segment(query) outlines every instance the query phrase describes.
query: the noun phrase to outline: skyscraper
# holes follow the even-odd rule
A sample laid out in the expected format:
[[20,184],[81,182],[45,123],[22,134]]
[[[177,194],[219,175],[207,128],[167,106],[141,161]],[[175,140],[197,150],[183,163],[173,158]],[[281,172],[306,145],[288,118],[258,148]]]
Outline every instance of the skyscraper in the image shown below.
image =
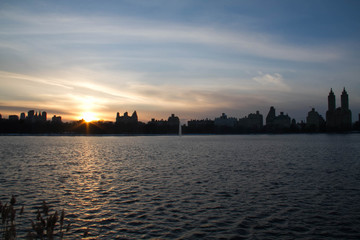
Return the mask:
[[326,126],[327,130],[350,130],[352,126],[352,119],[351,115],[352,115],[351,111],[349,108],[349,97],[344,87],[341,97],[341,107],[337,108],[336,109],[335,96],[331,88],[328,98],[328,109],[326,113]]
[[267,116],[266,119],[266,125],[271,125],[273,122],[276,116],[275,108],[272,106],[271,106]]
[[43,121],[47,121],[47,113],[44,111],[43,110],[41,117],[42,122]]
[[331,111],[335,111],[336,107],[336,103],[335,96],[332,90],[332,88],[331,88],[328,98],[328,110]]
[[326,127],[328,130],[335,129],[336,124],[335,113],[336,109],[336,105],[335,96],[331,88],[330,92],[328,96],[328,109],[326,113]]
[[339,119],[340,117],[340,125],[342,129],[346,130],[350,130],[352,126],[352,114],[350,109],[349,108],[349,98],[344,86],[344,88],[341,97],[341,109],[339,113],[340,114]]
[[35,116],[35,111],[34,110],[30,110],[29,112],[28,110],[28,118],[29,120],[33,120]]
[[341,97],[341,108],[344,110],[349,110],[349,104],[348,95],[344,87]]

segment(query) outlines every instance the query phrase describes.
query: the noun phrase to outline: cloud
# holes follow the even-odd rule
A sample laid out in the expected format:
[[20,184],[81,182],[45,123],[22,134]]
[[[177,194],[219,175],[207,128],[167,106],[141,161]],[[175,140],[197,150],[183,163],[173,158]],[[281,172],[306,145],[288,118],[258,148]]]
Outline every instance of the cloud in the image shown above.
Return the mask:
[[[14,106],[26,106],[30,109],[34,108],[44,110],[49,109],[63,113],[66,120],[77,119],[85,111],[94,111],[99,113],[99,117],[108,120],[113,120],[113,116],[116,112],[137,110],[147,117],[151,116],[151,112],[155,113],[154,117],[165,117],[161,114],[167,114],[175,111],[189,116],[207,112],[214,113],[232,109],[238,111],[246,109],[253,112],[268,102],[267,94],[253,94],[260,89],[250,81],[244,79],[220,78],[216,77],[210,78],[188,80],[195,84],[183,84],[181,80],[166,82],[156,84],[140,81],[147,76],[117,72],[101,72],[85,69],[72,69],[71,74],[58,72],[57,77],[49,81],[49,76],[38,77],[8,72],[0,71],[0,81],[4,82],[11,78],[8,84],[12,84],[12,89],[20,89],[24,88],[23,80],[31,84],[23,89],[25,99],[15,98],[9,102],[9,98],[3,100],[3,105]],[[282,77],[278,74],[266,74],[254,79],[261,81],[265,90],[271,85],[275,90],[281,85]],[[11,86],[4,85],[3,91],[8,91]],[[107,79],[107,81],[97,81],[100,79]]]
[[[194,44],[211,48],[216,48],[240,54],[244,54],[263,58],[296,61],[320,62],[335,60],[341,58],[341,51],[333,46],[310,46],[304,47],[285,42],[285,40],[270,34],[254,32],[243,29],[229,30],[225,30],[215,26],[204,26],[198,25],[192,26],[179,23],[167,23],[151,20],[147,20],[139,18],[130,18],[114,16],[110,17],[90,17],[70,15],[50,14],[35,15],[35,14],[13,11],[7,11],[3,10],[1,19],[14,23],[16,27],[11,24],[2,27],[1,35],[13,37],[25,36],[30,37],[36,37],[36,41],[30,41],[28,44],[44,47],[47,45],[59,47],[70,44],[79,44],[80,49],[88,45],[115,44],[129,44],[136,45],[149,44],[160,47],[165,44]],[[181,48],[186,48],[189,46],[183,45],[177,45]],[[2,45],[7,46],[4,42]],[[328,51],[330,47],[332,51]]]
[[[184,22],[147,20],[142,16],[136,17],[90,15],[51,13],[51,10],[35,14],[26,9],[22,11],[13,9],[0,9],[0,20],[2,24],[0,32],[0,66],[1,100],[5,106],[26,106],[44,109],[45,107],[69,115],[74,114],[91,105],[97,111],[104,113],[104,119],[112,119],[117,111],[125,111],[140,110],[139,115],[151,116],[150,112],[158,114],[152,117],[165,117],[172,111],[186,113],[192,117],[201,112],[215,113],[227,110],[238,111],[255,111],[260,106],[268,106],[274,103],[280,104],[283,99],[296,98],[290,86],[304,85],[301,79],[315,68],[321,80],[324,76],[324,69],[330,65],[337,66],[338,60],[344,60],[343,46],[326,43],[322,45],[310,44],[299,45],[288,41],[281,36],[264,32],[258,32],[245,27],[234,28],[211,24],[188,24]],[[310,75],[308,81],[314,81]],[[12,94],[9,90],[17,91]],[[325,74],[332,75],[330,71]]]
[[66,85],[60,82],[52,80],[45,79],[28,75],[21,74],[3,71],[0,71],[0,80],[5,82],[7,81],[22,80],[29,81],[42,84],[48,85],[65,88],[68,89],[72,89],[72,87]]
[[269,90],[288,91],[290,90],[290,87],[285,83],[283,78],[281,74],[277,73],[271,74],[264,74],[260,72],[259,73],[260,75],[256,77],[254,77],[251,79],[263,86],[267,89]]

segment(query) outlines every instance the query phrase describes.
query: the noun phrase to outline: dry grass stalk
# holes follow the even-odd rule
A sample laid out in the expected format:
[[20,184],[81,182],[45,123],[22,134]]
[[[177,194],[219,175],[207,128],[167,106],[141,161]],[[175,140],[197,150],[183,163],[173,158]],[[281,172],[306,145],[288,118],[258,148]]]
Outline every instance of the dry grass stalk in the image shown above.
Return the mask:
[[1,219],[2,227],[2,233],[1,235],[2,239],[9,240],[16,239],[16,223],[15,225],[16,210],[14,207],[16,200],[14,196],[13,195],[10,201],[10,205],[6,204],[4,205],[0,202]]
[[[26,237],[28,239],[54,239],[55,235],[61,239],[64,237],[64,233],[63,228],[67,233],[70,229],[70,222],[66,228],[64,227],[65,213],[63,209],[61,212],[60,218],[57,210],[53,214],[49,214],[50,208],[44,200],[42,206],[38,209],[35,222],[31,219],[31,228],[28,233]],[[13,195],[10,200],[10,204],[6,203],[4,206],[0,200],[0,213],[2,226],[1,233],[1,239],[7,240],[11,240],[16,239],[16,211],[15,207],[16,199]],[[19,212],[21,216],[24,211],[24,206],[22,206]]]

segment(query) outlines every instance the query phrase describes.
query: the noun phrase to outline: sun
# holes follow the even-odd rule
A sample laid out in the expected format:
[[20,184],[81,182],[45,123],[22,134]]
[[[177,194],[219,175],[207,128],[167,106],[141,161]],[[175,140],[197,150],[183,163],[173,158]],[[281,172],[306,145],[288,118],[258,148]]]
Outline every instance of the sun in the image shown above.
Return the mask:
[[86,112],[82,114],[82,119],[86,121],[86,122],[90,122],[96,120],[95,114],[91,112]]

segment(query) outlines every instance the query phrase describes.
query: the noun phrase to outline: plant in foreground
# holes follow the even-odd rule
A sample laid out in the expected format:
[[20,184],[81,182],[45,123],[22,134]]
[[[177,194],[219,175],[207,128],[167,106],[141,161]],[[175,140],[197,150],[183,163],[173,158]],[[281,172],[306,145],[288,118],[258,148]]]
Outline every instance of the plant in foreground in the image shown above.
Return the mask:
[[12,197],[9,204],[9,206],[7,202],[4,206],[0,201],[1,222],[2,226],[1,230],[2,234],[1,235],[2,239],[15,239],[16,237],[16,223],[15,225],[16,210],[14,207],[16,200],[14,196],[12,196]]
[[[27,239],[53,239],[55,236],[60,238],[64,238],[64,233],[70,231],[70,223],[66,226],[64,225],[65,213],[63,209],[60,214],[56,211],[50,215],[50,209],[47,203],[44,200],[42,204],[38,209],[35,221],[31,220],[31,227],[27,235]],[[2,226],[1,231],[1,239],[8,240],[16,239],[16,214],[17,210],[15,209],[16,199],[13,195],[9,204],[7,202],[4,206],[0,201],[1,222]],[[22,206],[19,212],[20,216],[24,213],[24,207]]]

